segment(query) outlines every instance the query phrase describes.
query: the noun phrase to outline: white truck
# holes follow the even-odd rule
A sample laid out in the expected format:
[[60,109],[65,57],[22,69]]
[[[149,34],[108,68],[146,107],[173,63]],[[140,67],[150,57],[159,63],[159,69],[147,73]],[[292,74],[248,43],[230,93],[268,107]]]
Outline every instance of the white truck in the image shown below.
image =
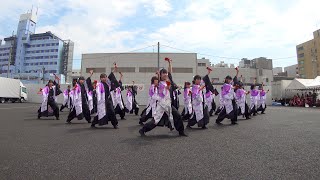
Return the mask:
[[22,102],[27,101],[27,90],[20,80],[8,78],[0,77],[0,103],[4,103],[10,101],[13,103],[16,102]]

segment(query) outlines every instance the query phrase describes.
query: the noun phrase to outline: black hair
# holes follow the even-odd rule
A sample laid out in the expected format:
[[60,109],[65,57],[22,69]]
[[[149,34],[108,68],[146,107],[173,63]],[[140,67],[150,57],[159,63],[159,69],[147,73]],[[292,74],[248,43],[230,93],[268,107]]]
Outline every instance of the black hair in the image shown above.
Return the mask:
[[253,83],[250,88],[252,91],[255,87],[255,85]]
[[155,80],[159,80],[159,78],[155,76],[154,75],[151,79],[151,84],[153,84]]
[[187,85],[191,85],[191,83],[186,81],[184,84],[184,89],[185,89]]
[[196,77],[195,75],[193,81],[200,80],[202,79],[200,75],[196,75]]
[[164,69],[161,69],[159,73],[160,75],[160,80],[162,80],[161,77],[162,74],[167,73],[169,72],[167,70],[163,68]]
[[100,80],[102,78],[106,78],[108,76],[104,73],[103,72],[100,76]]

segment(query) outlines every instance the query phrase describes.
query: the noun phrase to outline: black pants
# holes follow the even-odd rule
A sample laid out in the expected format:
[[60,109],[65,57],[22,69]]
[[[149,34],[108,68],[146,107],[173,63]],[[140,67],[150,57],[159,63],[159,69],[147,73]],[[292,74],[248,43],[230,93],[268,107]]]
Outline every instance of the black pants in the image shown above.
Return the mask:
[[[59,108],[55,101],[53,100],[49,100],[48,102],[48,106],[50,106],[53,111],[53,115],[57,118],[59,118]],[[47,117],[50,116],[49,112],[48,110],[44,112],[41,112],[41,106],[40,109],[38,111],[38,116],[39,118],[43,116]]]
[[248,114],[253,115],[251,114],[256,115],[257,112],[256,107],[255,105],[252,110],[251,108],[249,112],[251,112]]
[[261,113],[264,113],[266,109],[267,105],[266,107],[266,104],[264,109],[262,106],[261,104],[260,106],[257,110],[257,111],[261,111]]
[[134,114],[137,115],[138,115],[139,111],[139,109],[136,103],[133,103],[133,107],[131,111],[130,110],[130,114],[136,113]]
[[206,108],[203,108],[203,119],[198,122],[197,123],[196,116],[195,114],[193,117],[193,118],[188,120],[188,126],[191,126],[189,127],[196,125],[194,124],[198,124],[198,127],[205,127],[209,122],[210,117],[209,116],[208,107],[204,107]]
[[76,111],[74,107],[70,113],[69,113],[68,117],[67,122],[71,122],[71,119],[72,121],[75,117],[76,119],[76,117],[79,119],[77,120],[82,120],[84,118],[89,122],[91,122],[91,114],[89,108],[90,107],[86,104],[82,103],[82,112],[78,117],[77,116],[76,114]]
[[182,120],[189,120],[191,117],[191,115],[188,110],[186,113],[185,108],[183,108],[183,110],[181,114],[182,118]]
[[115,114],[119,114],[122,120],[125,116],[125,107],[122,111],[119,105],[118,104],[114,110]]
[[[184,127],[183,122],[179,113],[175,107],[172,107],[172,113],[174,122],[174,126],[176,130],[180,133],[184,132]],[[151,131],[153,129],[157,126],[154,122],[154,120],[151,121],[145,124],[143,128],[141,129],[145,132]],[[161,121],[165,119],[168,120],[169,118],[165,113],[164,114]]]
[[107,102],[106,103],[106,116],[100,120],[98,120],[98,115],[96,116],[92,122],[92,124],[93,126],[97,124],[101,125],[100,126],[108,124],[108,121],[111,121],[111,123],[114,127],[118,125],[118,122],[116,118],[112,103],[113,102],[109,101]]
[[146,112],[147,108],[146,108],[142,111],[141,116],[139,123],[144,122],[145,122],[149,119],[152,118],[152,113],[153,109],[150,110],[148,114],[146,114]]
[[229,118],[231,121],[232,122],[236,122],[237,120],[237,116],[238,110],[237,112],[237,107],[233,102],[233,109],[228,115],[226,112],[226,108],[222,108],[224,109],[219,113],[217,120],[216,118],[216,123],[218,123],[222,122],[225,118]]
[[223,109],[225,108],[223,107],[219,107],[215,113],[215,115],[218,115],[222,110]]
[[214,101],[212,103],[212,108],[209,112],[209,116],[213,116],[213,112],[217,111],[216,110],[216,105]]

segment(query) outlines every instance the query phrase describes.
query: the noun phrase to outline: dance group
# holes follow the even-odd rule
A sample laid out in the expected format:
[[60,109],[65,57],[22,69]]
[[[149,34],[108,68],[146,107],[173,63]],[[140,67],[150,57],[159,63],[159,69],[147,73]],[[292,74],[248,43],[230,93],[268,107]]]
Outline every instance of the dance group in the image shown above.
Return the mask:
[[[238,116],[242,116],[249,120],[251,115],[256,116],[258,112],[264,113],[266,109],[266,95],[268,91],[264,91],[263,84],[258,85],[258,89],[256,89],[257,83],[251,85],[250,91],[244,90],[244,85],[238,77],[239,71],[236,67],[236,77],[227,76],[219,94],[208,77],[212,70],[207,66],[208,73],[203,77],[199,75],[194,76],[192,83],[185,82],[183,91],[184,103],[184,107],[181,115],[179,112],[179,102],[180,88],[174,81],[172,75],[172,60],[166,57],[165,60],[168,64],[168,69],[162,69],[156,73],[156,76],[152,77],[148,95],[149,95],[148,104],[146,108],[141,112],[139,123],[142,127],[139,131],[141,136],[158,126],[165,126],[172,130],[177,130],[180,136],[186,136],[184,129],[185,129],[183,121],[187,121],[186,129],[192,129],[196,124],[198,128],[206,129],[209,122],[210,116],[217,115],[216,124],[222,126],[222,121],[226,118],[230,119],[232,125],[237,124]],[[108,124],[109,120],[114,128],[118,129],[118,121],[116,115],[119,114],[121,119],[125,120],[125,114],[128,113],[138,115],[139,111],[139,106],[136,100],[137,90],[136,85],[128,86],[126,93],[126,103],[124,103],[121,91],[125,90],[122,84],[123,75],[119,71],[120,77],[118,81],[114,73],[118,70],[116,63],[114,63],[114,70],[108,76],[104,73],[100,75],[100,82],[94,81],[90,81],[94,71],[90,71],[90,75],[87,79],[80,77],[77,82],[73,82],[73,88],[69,87],[63,93],[64,101],[60,109],[61,112],[66,106],[70,111],[66,122],[70,124],[73,119],[81,120],[85,118],[92,128],[96,128],[96,125],[102,126]],[[57,104],[57,96],[62,93],[59,85],[54,81],[50,80],[45,88],[40,89],[43,99],[41,106],[38,111],[38,118],[52,116],[59,120],[59,108]],[[220,106],[217,109],[214,98],[219,95]],[[246,98],[250,93],[250,103],[247,103]],[[95,116],[91,122],[91,115]]]

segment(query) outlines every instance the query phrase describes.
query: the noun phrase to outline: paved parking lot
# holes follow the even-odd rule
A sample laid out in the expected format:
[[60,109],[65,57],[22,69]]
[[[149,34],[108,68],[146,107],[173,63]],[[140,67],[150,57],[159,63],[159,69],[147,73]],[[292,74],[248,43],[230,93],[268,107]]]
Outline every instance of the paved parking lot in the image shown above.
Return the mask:
[[59,121],[49,118],[38,120],[36,113],[38,104],[0,104],[0,179],[141,179],[260,179],[319,179],[320,175],[320,110],[316,109],[277,107],[268,107],[266,115],[260,115],[250,120],[240,120],[238,126],[230,126],[230,120],[224,120],[224,126],[217,126],[213,123],[216,117],[212,117],[208,130],[185,130],[189,137],[179,137],[175,131],[171,132],[166,128],[157,127],[154,131],[147,133],[147,137],[141,138],[138,133],[139,128],[138,117],[128,114],[127,119],[119,122],[119,129],[113,129],[111,125],[97,129],[91,129],[89,124],[84,121],[75,121],[70,125],[64,123],[68,112],[62,113]]

